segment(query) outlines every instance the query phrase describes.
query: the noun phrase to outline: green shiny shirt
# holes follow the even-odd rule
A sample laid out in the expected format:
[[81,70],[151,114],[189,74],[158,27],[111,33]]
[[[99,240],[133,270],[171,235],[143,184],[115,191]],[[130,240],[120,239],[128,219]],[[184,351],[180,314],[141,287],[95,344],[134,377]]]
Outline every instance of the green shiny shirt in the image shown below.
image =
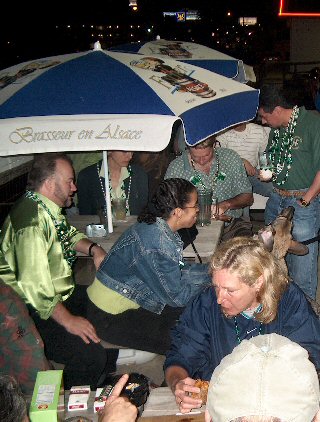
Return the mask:
[[[57,303],[66,300],[71,294],[74,288],[74,282],[72,274],[72,270],[63,256],[62,248],[57,236],[57,232],[50,216],[44,208],[31,199],[23,197],[14,205],[4,223],[0,236],[0,276],[4,282],[12,287],[27,304],[31,304],[38,312],[41,318],[48,319],[51,315]],[[53,216],[60,221],[66,219],[61,213],[61,208],[43,195],[38,194],[39,198],[46,204]],[[67,223],[70,241],[73,248],[85,236]]]

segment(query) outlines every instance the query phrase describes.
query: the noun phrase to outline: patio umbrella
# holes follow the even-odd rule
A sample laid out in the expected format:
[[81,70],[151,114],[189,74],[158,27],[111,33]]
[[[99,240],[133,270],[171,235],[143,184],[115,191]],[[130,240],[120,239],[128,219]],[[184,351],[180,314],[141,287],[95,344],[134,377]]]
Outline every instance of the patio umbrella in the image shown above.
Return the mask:
[[229,78],[245,83],[249,81],[256,82],[256,77],[253,68],[245,64],[240,60],[203,45],[191,42],[161,39],[157,37],[157,40],[145,42],[138,42],[111,47],[109,51],[129,52],[155,56],[162,58],[170,57],[188,64],[192,64],[196,66],[201,67]]
[[[250,120],[256,115],[259,91],[193,65],[186,65],[170,59],[165,60],[134,54],[102,51],[97,43],[94,51],[52,57],[16,65],[0,72],[0,156],[57,151],[128,150],[135,151],[159,151],[165,148],[170,140],[173,124],[178,120],[182,121],[184,138],[187,144],[194,145],[211,135],[237,123]],[[112,230],[110,197],[106,196],[109,230]],[[108,177],[106,177],[106,192],[109,192]]]

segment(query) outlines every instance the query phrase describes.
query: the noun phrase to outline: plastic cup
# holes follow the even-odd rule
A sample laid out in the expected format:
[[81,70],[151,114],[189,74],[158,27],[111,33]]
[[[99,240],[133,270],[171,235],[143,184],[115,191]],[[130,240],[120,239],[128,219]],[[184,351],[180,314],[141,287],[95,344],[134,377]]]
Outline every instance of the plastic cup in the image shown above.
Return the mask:
[[122,221],[126,219],[126,199],[124,198],[114,198],[116,199],[112,199],[112,212],[115,220],[120,221]]

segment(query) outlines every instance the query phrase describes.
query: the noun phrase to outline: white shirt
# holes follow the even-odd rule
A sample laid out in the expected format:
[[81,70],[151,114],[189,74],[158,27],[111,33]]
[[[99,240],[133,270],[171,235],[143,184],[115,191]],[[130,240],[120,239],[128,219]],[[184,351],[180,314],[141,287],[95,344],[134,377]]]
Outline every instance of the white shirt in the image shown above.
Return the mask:
[[257,167],[259,154],[264,152],[267,144],[270,131],[270,127],[265,127],[257,124],[251,123],[247,123],[244,131],[238,131],[231,129],[216,137],[216,139],[220,142],[221,146],[227,148],[231,149],[235,151],[239,154],[241,158],[249,161],[253,167]]

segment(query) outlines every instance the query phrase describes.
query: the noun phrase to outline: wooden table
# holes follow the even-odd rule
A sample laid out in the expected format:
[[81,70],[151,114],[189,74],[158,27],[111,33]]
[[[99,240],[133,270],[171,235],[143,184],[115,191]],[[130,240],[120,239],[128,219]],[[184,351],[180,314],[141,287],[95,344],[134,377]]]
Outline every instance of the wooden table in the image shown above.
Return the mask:
[[[219,243],[222,234],[223,226],[223,222],[213,220],[210,225],[202,227],[197,227],[199,232],[195,241],[194,244],[203,262],[208,262],[211,256]],[[114,229],[113,233],[109,233],[104,237],[95,237],[89,238],[94,242],[98,243],[108,252],[123,232],[135,222],[136,222],[137,216],[128,216],[126,222],[114,222]],[[85,234],[87,225],[92,223],[99,224],[99,217],[96,215],[74,215],[68,217],[69,222],[79,230]],[[190,244],[184,251],[184,256],[185,258],[197,261],[197,256]],[[79,252],[79,256],[84,255]]]

